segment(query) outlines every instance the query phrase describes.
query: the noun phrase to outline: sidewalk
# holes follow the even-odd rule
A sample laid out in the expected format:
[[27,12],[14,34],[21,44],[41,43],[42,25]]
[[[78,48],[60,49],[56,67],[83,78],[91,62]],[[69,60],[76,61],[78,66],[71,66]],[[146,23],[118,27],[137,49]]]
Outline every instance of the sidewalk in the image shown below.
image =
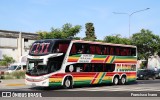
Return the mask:
[[25,79],[9,79],[5,80],[0,80],[1,81],[0,85],[7,86],[24,86],[25,84]]

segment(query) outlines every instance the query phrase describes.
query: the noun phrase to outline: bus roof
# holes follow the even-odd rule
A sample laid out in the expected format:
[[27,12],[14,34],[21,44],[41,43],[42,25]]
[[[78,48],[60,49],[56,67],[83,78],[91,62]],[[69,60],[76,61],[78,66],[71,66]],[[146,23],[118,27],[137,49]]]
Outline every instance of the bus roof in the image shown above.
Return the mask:
[[38,40],[34,42],[38,42],[49,41],[71,41],[71,39],[41,39],[43,40]]
[[105,45],[116,46],[125,47],[129,47],[136,48],[136,46],[132,45],[130,45],[119,44],[109,43],[99,42],[89,41],[79,40],[65,39],[45,39],[41,40],[34,41],[37,42],[50,41],[72,41],[74,43],[85,43],[94,44]]
[[126,47],[130,47],[135,48],[137,47],[133,45],[129,45],[119,44],[110,43],[98,42],[91,41],[77,40],[72,40],[74,44],[75,43],[86,43],[93,44],[106,45],[115,46]]

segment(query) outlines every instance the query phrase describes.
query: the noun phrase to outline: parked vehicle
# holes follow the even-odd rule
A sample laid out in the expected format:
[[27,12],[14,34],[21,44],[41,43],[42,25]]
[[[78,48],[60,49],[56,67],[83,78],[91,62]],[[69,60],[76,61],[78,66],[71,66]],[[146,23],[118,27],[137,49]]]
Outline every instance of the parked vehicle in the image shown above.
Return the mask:
[[140,69],[142,70],[138,70],[137,75],[137,79],[149,80],[147,79],[152,78],[154,80],[156,77],[156,72],[154,70],[144,69]]
[[7,71],[5,72],[11,73],[15,71],[19,71],[22,70],[20,71],[26,70],[26,63],[21,63],[23,62],[19,63],[15,63],[10,66],[9,67]]
[[155,72],[156,74],[156,78],[160,78],[160,69],[159,69]]

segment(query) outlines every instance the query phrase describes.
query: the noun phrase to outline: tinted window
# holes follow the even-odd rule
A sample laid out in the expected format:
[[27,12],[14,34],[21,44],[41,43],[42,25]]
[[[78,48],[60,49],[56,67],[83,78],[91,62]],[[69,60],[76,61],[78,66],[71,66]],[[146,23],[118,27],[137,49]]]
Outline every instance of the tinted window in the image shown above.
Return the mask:
[[51,48],[51,44],[48,42],[42,42],[40,43],[33,43],[30,51],[31,54],[45,54],[49,53]]
[[87,63],[83,64],[74,64],[66,66],[65,72],[113,72],[115,69],[115,64],[104,64],[96,63],[90,64]]
[[68,49],[69,43],[59,42],[57,42],[54,44],[53,53],[66,53],[67,49]]

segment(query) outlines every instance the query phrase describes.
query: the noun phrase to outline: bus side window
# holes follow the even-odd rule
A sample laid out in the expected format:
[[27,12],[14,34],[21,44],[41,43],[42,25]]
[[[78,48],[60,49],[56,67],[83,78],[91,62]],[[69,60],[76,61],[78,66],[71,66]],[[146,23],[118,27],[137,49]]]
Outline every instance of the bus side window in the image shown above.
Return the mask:
[[86,66],[84,70],[86,72],[91,72],[92,68],[91,64],[86,64]]
[[103,66],[103,72],[106,72],[106,64],[101,65]]
[[125,56],[125,54],[124,47],[121,47],[120,54],[121,56]]
[[132,48],[131,51],[131,56],[136,56],[136,48]]
[[100,45],[96,45],[95,48],[95,53],[100,55],[101,53],[102,55],[101,46]]
[[115,64],[106,64],[105,68],[106,66],[106,72],[113,72],[115,69]]
[[114,55],[114,47],[110,47],[110,55]]
[[76,72],[83,72],[84,70],[84,66],[83,65],[85,64],[75,64],[76,66],[75,65],[76,69]]
[[77,49],[77,53],[80,54],[84,53],[83,52],[83,49],[84,47],[81,43],[78,48],[75,49]]
[[110,55],[110,52],[109,54],[110,50],[109,48],[111,47],[107,46],[105,48],[105,53],[106,55]]
[[103,65],[101,64],[93,64],[95,65],[94,68],[94,72],[103,72]]
[[95,46],[94,45],[90,45],[90,54],[95,54]]
[[83,48],[82,53],[86,54],[90,54],[90,48],[89,50],[90,46],[87,44],[83,44]]
[[64,44],[59,44],[59,52],[62,53],[66,53],[66,52],[68,48],[69,44],[66,44],[62,43]]
[[131,53],[129,48],[126,48],[126,56],[131,56]]
[[73,44],[70,52],[70,55],[76,54],[76,48],[75,44]]
[[120,54],[120,48],[118,47],[116,47],[116,55],[119,56]]
[[103,46],[102,49],[103,54],[106,55],[108,54],[108,47],[107,46]]

